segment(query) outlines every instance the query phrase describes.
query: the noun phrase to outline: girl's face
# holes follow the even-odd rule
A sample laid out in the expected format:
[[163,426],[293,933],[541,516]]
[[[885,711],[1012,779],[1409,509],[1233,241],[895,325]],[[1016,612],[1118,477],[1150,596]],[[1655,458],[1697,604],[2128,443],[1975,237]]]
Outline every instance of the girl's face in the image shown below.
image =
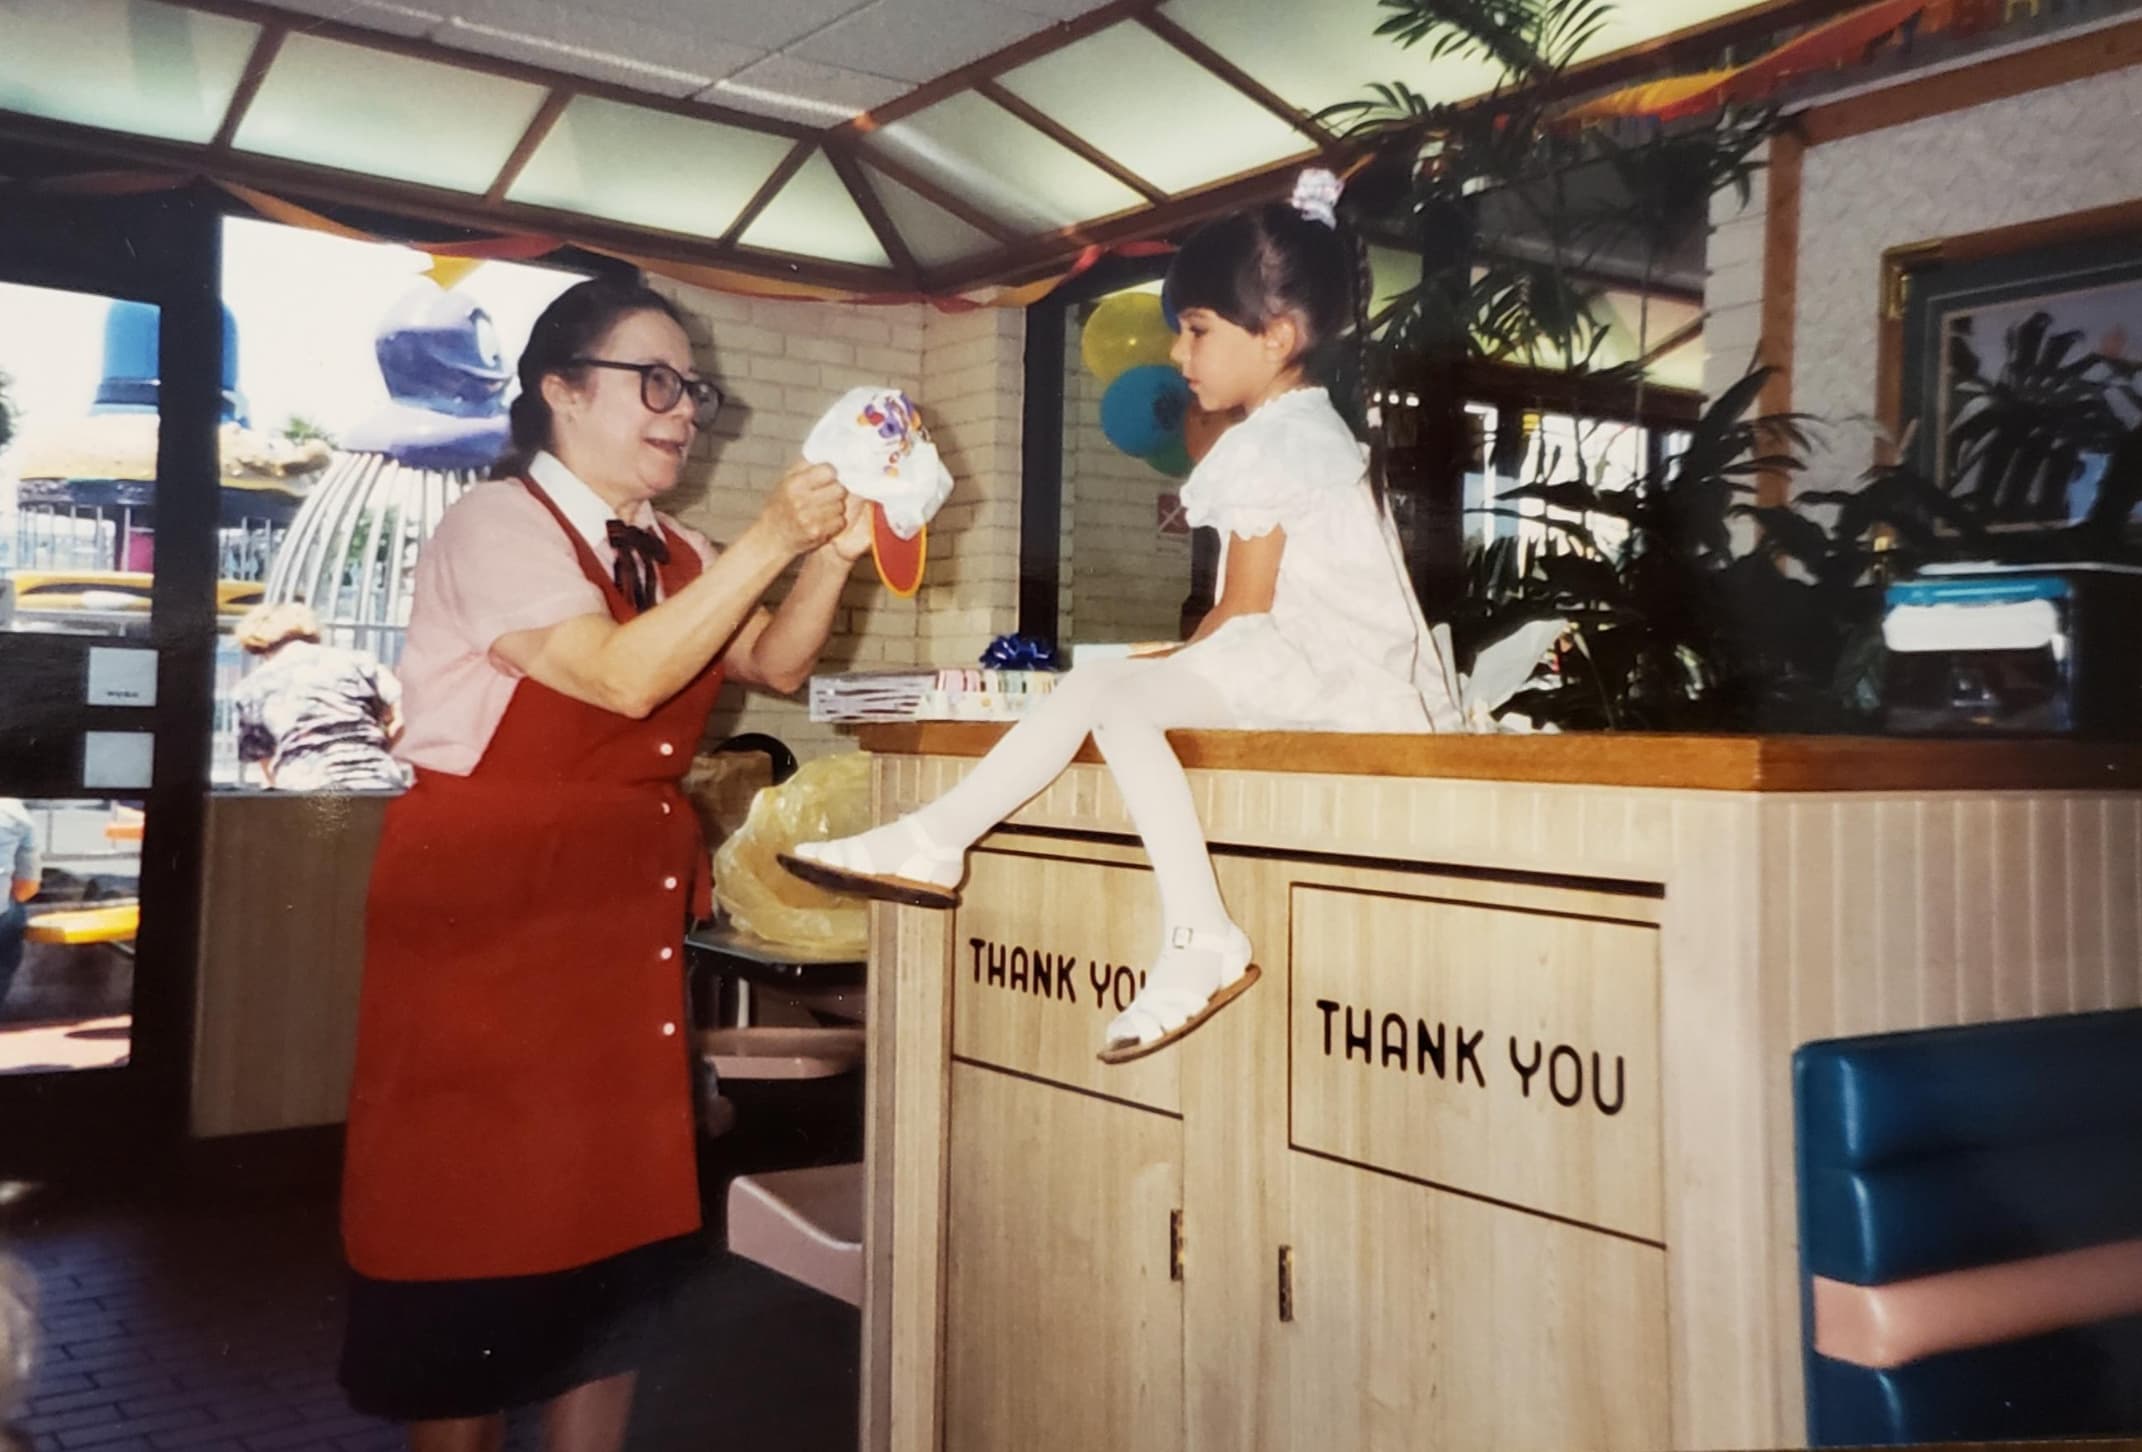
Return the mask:
[[1188,308],[1179,313],[1180,332],[1169,356],[1184,374],[1200,406],[1209,412],[1252,408],[1300,383],[1300,370],[1294,359],[1299,330],[1293,319],[1284,316],[1274,319],[1261,332],[1251,332],[1205,308]]
[[[553,410],[553,439],[562,461],[614,506],[661,495],[675,485],[696,432],[694,402],[688,391],[669,409],[658,414],[644,405],[642,375],[616,367],[586,368],[584,388],[574,388],[559,374],[545,378],[545,395]],[[623,316],[587,357],[632,365],[665,364],[686,380],[696,377],[689,340],[682,328],[661,311],[645,310]]]

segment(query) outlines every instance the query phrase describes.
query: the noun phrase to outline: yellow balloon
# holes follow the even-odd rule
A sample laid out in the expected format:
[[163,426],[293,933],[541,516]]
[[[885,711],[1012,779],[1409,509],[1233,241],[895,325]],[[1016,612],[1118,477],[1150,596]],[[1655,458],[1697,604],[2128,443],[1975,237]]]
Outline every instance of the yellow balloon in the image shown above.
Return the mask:
[[1176,335],[1166,324],[1159,296],[1149,293],[1122,293],[1103,300],[1085,323],[1081,337],[1081,356],[1085,366],[1105,386],[1133,366],[1167,363]]

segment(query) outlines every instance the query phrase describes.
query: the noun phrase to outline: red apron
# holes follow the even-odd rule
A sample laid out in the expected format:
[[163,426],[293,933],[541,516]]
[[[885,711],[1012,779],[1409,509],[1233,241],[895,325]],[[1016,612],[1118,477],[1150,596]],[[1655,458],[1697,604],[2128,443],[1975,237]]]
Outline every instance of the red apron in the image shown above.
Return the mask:
[[[635,721],[522,679],[479,763],[467,777],[421,770],[412,789],[390,804],[366,906],[366,950],[343,1191],[344,1244],[353,1269],[377,1280],[446,1280],[550,1273],[697,1229],[700,1218],[681,938],[688,910],[707,912],[708,867],[696,818],[676,786],[691,761],[722,681],[713,665],[646,719]],[[538,487],[523,480],[570,537],[583,572],[601,587],[616,620],[633,613],[587,545]],[[666,529],[671,560],[659,570],[665,594],[674,595],[700,573],[695,549]]]

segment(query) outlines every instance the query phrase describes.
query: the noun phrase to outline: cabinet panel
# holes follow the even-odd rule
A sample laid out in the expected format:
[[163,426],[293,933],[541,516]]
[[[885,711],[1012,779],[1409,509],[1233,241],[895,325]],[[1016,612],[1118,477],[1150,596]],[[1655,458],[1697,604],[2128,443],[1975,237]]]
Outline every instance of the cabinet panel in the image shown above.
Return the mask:
[[1517,907],[1296,883],[1291,897],[1290,1093],[1293,1146],[1654,1242],[1662,1241],[1658,929],[1653,925],[1537,906]]
[[967,1064],[951,1070],[945,1333],[944,1452],[1142,1452],[1178,1452],[1184,1444],[1182,1287],[1171,1278],[1170,1216],[1181,1204],[1181,1120]]
[[1142,853],[1106,844],[1076,844],[1081,861],[1005,844],[1019,839],[997,838],[970,856],[970,874],[952,924],[953,1054],[1170,1113],[1180,1110],[1177,1055],[1162,1054],[1114,1068],[1098,1063],[1106,1024],[1133,1000],[1160,939],[1158,894]]
[[1649,1246],[1299,1154],[1290,1157],[1295,1231],[1289,1340],[1292,1446],[1370,1452],[1576,1448],[1600,1452],[1670,1446],[1666,1336],[1666,1255]]

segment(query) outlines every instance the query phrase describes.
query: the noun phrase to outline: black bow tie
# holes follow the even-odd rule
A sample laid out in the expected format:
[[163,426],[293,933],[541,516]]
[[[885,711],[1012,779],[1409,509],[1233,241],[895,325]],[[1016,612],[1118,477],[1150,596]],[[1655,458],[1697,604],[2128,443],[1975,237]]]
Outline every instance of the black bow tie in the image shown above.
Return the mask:
[[635,612],[645,611],[656,602],[656,566],[668,563],[669,552],[666,542],[656,531],[630,525],[613,518],[606,522],[607,540],[615,552],[613,575],[616,585],[632,604]]

